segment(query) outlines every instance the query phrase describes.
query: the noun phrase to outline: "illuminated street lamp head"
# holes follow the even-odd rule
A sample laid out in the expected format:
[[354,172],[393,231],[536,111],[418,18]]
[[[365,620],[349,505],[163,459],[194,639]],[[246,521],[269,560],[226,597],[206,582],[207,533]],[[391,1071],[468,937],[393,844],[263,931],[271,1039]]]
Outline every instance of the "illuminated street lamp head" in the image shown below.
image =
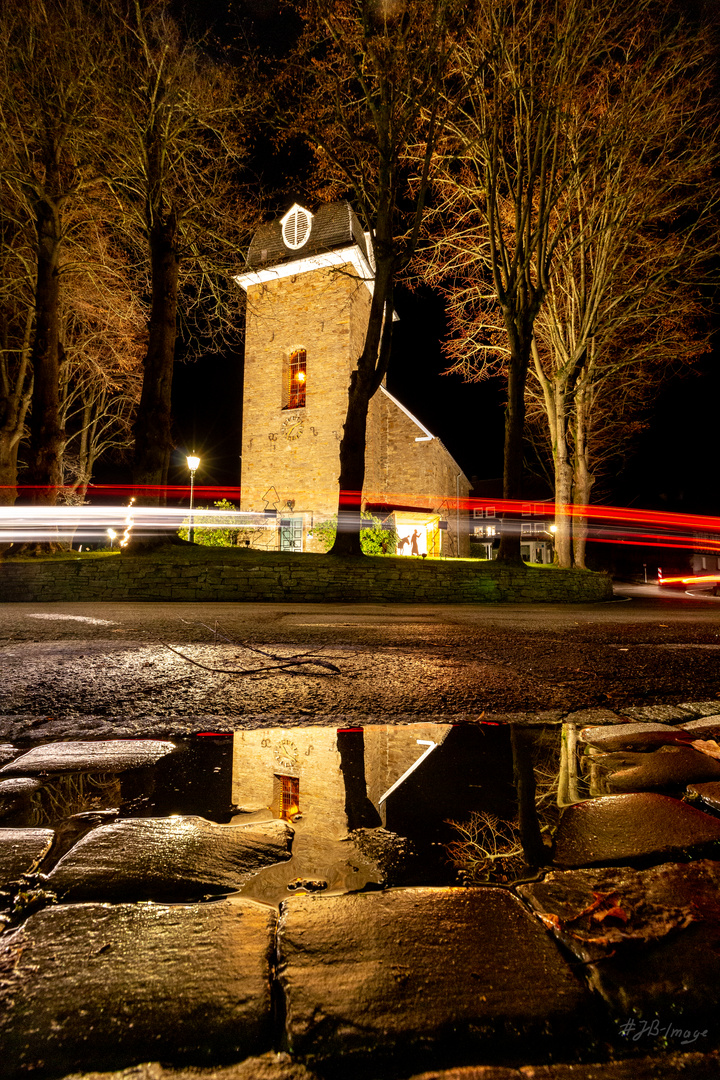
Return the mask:
[[189,471],[193,473],[198,469],[200,462],[200,458],[190,454],[187,458],[187,463]]

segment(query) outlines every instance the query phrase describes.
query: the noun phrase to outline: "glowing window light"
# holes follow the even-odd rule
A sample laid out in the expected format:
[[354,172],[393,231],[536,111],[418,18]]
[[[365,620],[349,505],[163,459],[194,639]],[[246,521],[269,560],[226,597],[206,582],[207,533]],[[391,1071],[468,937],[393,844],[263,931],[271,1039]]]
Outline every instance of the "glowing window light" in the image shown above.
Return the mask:
[[303,408],[306,404],[306,383],[307,379],[306,362],[306,350],[297,348],[291,355],[289,361],[289,389],[287,409]]

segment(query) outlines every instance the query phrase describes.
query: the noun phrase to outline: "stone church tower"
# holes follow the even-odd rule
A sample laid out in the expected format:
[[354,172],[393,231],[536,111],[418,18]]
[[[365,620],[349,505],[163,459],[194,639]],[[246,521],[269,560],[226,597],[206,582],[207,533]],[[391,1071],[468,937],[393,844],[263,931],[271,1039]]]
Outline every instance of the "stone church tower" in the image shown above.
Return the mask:
[[[278,535],[268,535],[268,545],[287,550],[318,550],[311,533],[315,522],[337,513],[339,456],[350,375],[363,348],[373,286],[373,260],[369,242],[348,202],[321,205],[315,214],[296,204],[281,218],[259,228],[250,244],[246,271],[234,279],[248,293],[243,406],[241,511],[278,511]],[[467,554],[467,514],[457,504],[469,495],[469,483],[442,444],[382,387],[371,401],[368,424],[364,505],[384,520],[390,517],[400,536],[409,535],[401,550],[410,555],[412,533],[418,554],[457,554],[460,525],[460,554]]]

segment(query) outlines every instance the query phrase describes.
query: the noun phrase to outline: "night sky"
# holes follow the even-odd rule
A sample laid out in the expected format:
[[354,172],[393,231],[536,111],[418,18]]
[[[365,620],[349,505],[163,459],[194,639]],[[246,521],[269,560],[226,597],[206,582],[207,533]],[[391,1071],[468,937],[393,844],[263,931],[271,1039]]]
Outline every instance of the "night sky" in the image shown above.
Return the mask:
[[[720,354],[717,348],[699,361],[692,373],[672,380],[658,394],[645,431],[641,433],[621,473],[605,481],[600,502],[671,511],[720,514],[720,483],[718,479],[718,411],[720,407]],[[503,387],[499,379],[468,385],[457,376],[441,374],[447,365],[440,347],[445,331],[442,301],[427,289],[412,293],[400,291],[396,305],[401,320],[394,327],[393,352],[387,380],[388,389],[443,442],[468,477],[498,482],[502,475],[503,427]],[[188,482],[184,454],[196,449],[203,463],[197,482],[237,487],[239,478],[242,401],[242,355],[209,355],[193,362],[176,364],[173,395],[177,452],[171,484]],[[527,497],[544,498],[552,493],[530,474],[527,479]]]
[[[393,331],[393,351],[387,381],[388,389],[443,442],[469,478],[498,479],[502,476],[503,415],[502,408],[502,386],[495,380],[480,384],[464,384],[458,376],[441,374],[447,365],[442,355],[440,341],[445,332],[442,302],[428,289],[416,293],[400,292],[396,305],[400,319]],[[177,483],[187,482],[184,448],[197,450],[203,461],[204,476],[198,482],[234,486],[238,484],[242,398],[242,356],[206,356],[195,362],[176,364],[173,393],[177,455]]]

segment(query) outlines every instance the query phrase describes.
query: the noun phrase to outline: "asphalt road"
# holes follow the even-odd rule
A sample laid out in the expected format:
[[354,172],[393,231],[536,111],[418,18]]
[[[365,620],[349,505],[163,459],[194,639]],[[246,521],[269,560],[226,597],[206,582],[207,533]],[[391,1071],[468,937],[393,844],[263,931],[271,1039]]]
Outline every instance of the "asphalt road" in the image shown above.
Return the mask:
[[[589,605],[452,605],[198,604],[7,604],[0,607],[0,738],[53,737],[69,732],[128,734],[319,723],[445,721],[513,713],[565,713],[582,708],[720,700],[720,599],[663,594],[650,587],[618,587],[615,601]],[[278,668],[293,656],[303,664]]]

